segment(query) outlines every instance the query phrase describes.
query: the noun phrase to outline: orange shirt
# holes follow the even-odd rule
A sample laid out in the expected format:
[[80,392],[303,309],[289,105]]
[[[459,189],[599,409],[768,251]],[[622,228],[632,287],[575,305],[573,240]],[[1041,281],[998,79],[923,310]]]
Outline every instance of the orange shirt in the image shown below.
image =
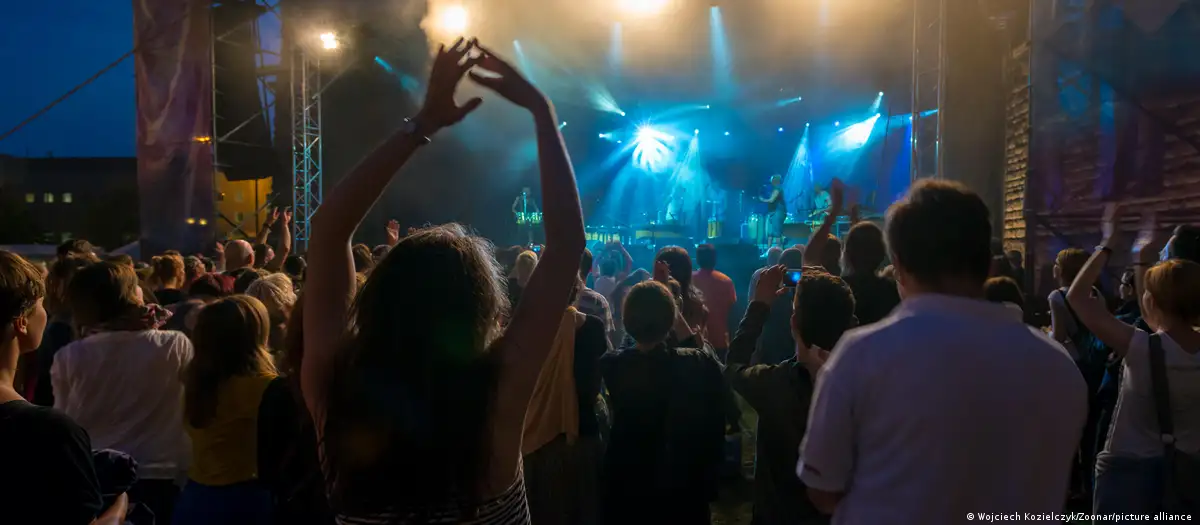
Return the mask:
[[702,269],[694,272],[692,283],[703,293],[705,304],[710,312],[707,321],[707,331],[709,340],[715,348],[728,348],[730,343],[729,336],[728,317],[737,300],[736,290],[731,278],[719,271]]

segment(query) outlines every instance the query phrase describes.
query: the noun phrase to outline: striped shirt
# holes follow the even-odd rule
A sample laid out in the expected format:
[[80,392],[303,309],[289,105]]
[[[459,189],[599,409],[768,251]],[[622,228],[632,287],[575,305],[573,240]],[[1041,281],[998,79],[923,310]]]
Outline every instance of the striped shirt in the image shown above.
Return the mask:
[[468,509],[456,504],[451,504],[414,511],[392,510],[374,515],[354,517],[339,515],[336,520],[339,525],[415,525],[419,524],[440,525],[530,525],[530,516],[523,477],[519,477],[512,486],[499,496],[483,503],[475,509]]

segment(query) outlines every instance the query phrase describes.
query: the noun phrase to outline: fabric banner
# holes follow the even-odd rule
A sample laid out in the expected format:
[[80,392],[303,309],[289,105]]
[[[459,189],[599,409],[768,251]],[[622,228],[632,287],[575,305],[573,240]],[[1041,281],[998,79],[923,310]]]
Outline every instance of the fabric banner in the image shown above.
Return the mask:
[[136,54],[137,146],[142,254],[153,254],[169,249],[196,251],[209,238],[214,216],[212,141],[212,69],[210,55],[209,0],[133,0]]
[[1122,8],[1126,17],[1142,30],[1149,34],[1159,30],[1166,22],[1183,4],[1186,0],[1114,0],[1114,4]]

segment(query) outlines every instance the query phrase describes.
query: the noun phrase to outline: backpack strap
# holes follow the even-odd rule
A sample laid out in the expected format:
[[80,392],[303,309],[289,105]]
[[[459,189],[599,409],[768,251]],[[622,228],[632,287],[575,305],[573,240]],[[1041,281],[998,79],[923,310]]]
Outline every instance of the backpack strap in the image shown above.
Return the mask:
[[1154,333],[1149,336],[1149,351],[1150,371],[1152,391],[1161,439],[1165,450],[1168,455],[1175,450],[1175,438],[1173,430],[1173,422],[1170,410],[1169,393],[1169,386],[1165,366],[1165,356],[1162,346],[1160,334]]

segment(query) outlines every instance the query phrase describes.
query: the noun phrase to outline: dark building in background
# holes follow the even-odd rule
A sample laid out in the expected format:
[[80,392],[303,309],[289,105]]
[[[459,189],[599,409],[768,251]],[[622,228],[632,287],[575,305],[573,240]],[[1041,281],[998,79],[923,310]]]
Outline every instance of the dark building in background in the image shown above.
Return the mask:
[[139,231],[137,177],[137,160],[132,158],[24,158],[0,156],[0,244],[58,243],[69,238],[84,238],[105,249],[113,249],[137,240]]

